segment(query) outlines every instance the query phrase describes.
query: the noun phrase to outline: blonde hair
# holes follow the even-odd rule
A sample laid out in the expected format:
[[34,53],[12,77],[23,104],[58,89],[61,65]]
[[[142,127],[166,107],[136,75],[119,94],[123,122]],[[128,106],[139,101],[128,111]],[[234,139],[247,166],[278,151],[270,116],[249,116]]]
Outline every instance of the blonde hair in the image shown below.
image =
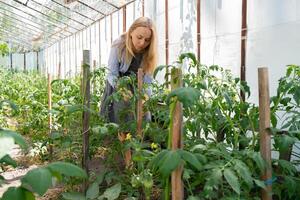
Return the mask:
[[146,48],[144,53],[143,54],[143,59],[141,65],[143,67],[144,73],[151,74],[152,74],[156,66],[157,60],[157,36],[156,29],[154,25],[152,20],[146,17],[141,17],[137,19],[136,19],[130,27],[128,31],[121,35],[121,39],[120,43],[116,44],[119,46],[120,50],[119,55],[125,50],[125,61],[128,65],[129,64],[134,56],[132,38],[131,39],[131,34],[136,28],[141,27],[145,27],[150,29],[151,31],[151,38],[150,43]]

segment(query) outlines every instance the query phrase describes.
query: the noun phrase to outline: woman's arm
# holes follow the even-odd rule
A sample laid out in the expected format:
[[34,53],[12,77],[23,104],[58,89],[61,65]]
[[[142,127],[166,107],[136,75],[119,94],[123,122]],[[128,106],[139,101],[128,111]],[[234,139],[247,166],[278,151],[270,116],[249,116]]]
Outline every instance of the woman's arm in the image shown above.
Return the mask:
[[116,84],[117,80],[119,76],[119,72],[120,64],[118,57],[118,48],[116,46],[112,46],[110,52],[109,58],[108,61],[108,70],[109,70],[107,75],[107,79],[110,85],[114,88]]

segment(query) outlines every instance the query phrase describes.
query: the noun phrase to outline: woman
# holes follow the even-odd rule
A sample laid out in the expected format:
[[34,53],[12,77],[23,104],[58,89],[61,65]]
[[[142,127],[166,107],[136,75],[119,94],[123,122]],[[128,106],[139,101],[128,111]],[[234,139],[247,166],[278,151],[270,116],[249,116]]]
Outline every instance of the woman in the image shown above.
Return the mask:
[[[142,68],[144,72],[144,83],[152,83],[152,75],[156,65],[157,57],[157,36],[154,24],[153,24],[152,20],[146,17],[140,17],[133,22],[128,31],[121,35],[118,39],[114,41],[112,45],[108,62],[108,70],[106,85],[102,101],[100,114],[108,119],[109,122],[120,123],[132,120],[132,116],[126,116],[122,121],[119,116],[121,110],[129,106],[127,100],[118,102],[114,101],[112,102],[108,102],[108,97],[116,91],[117,84],[119,77],[128,76],[132,74],[137,74],[138,68]],[[147,89],[147,94],[151,96],[151,91]],[[130,92],[133,92],[132,88]]]

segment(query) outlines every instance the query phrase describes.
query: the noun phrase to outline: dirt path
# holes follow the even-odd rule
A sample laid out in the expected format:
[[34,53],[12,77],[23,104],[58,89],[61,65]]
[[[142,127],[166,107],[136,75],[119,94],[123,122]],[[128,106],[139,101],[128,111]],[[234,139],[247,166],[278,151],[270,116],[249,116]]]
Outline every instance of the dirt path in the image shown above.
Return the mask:
[[[21,185],[20,180],[28,171],[37,167],[37,165],[32,165],[28,167],[20,166],[16,167],[18,168],[9,168],[7,171],[0,173],[5,179],[5,183],[0,187],[0,196],[2,196],[5,191],[10,187],[15,186],[15,187]],[[24,156],[21,151],[19,147],[20,146],[15,145],[11,152],[9,154],[12,158],[16,160],[17,159]]]
[[[21,185],[20,179],[29,171],[40,166],[33,164],[29,166],[28,167],[29,163],[24,163],[23,166],[19,166],[15,168],[11,167],[7,168],[5,172],[1,172],[0,175],[4,177],[5,179],[5,183],[1,185],[0,190],[0,197],[2,197],[3,193],[10,187],[17,187]],[[38,197],[35,199],[40,200],[48,200],[57,199],[57,198],[64,190],[63,185],[60,184],[48,190],[46,194],[42,197]],[[90,161],[89,166],[90,170],[95,173],[98,173],[104,170],[103,160],[101,158],[97,158]],[[9,154],[14,160],[18,160],[22,159],[26,157],[21,151],[19,147],[16,144]]]

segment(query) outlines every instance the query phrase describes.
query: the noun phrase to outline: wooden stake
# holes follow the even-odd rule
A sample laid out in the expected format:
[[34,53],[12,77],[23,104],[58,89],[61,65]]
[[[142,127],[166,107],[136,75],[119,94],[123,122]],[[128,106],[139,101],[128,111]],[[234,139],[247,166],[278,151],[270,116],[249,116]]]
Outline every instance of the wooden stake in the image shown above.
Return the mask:
[[[169,22],[168,9],[168,0],[165,0],[165,53],[166,65],[170,64],[169,63],[169,33],[168,29],[169,25],[168,27]],[[166,83],[166,87],[169,88],[169,67],[167,67],[166,70],[166,74],[165,79]]]
[[[246,46],[247,28],[247,0],[242,0],[242,18],[241,35],[241,60],[240,75],[241,81],[246,81]],[[245,94],[242,90],[240,92],[241,98],[244,102],[245,100]]]
[[[271,158],[271,133],[269,129],[267,128],[270,128],[270,105],[269,90],[268,69],[266,68],[258,68],[258,72],[259,94],[259,121],[260,143],[260,151],[262,158],[266,161],[267,165],[266,169],[265,170],[262,175],[262,180],[264,181],[271,182],[272,177]],[[268,184],[266,188],[267,189],[262,189],[262,199],[265,200],[271,200],[272,198],[272,188],[271,184]]]
[[[176,105],[173,115],[172,134],[172,150],[182,149],[183,147],[182,134],[182,104],[179,102],[177,102]],[[183,200],[184,196],[183,183],[181,178],[182,176],[183,171],[183,167],[181,164],[177,169],[172,172],[171,180],[172,186],[172,200]],[[171,71],[172,78],[171,79],[171,87],[173,91],[176,88],[182,87],[182,73],[181,69],[175,68]]]
[[[83,90],[83,104],[86,108],[90,108],[90,79],[89,81],[90,73],[90,51],[88,50],[83,50],[83,66],[82,64],[83,72],[83,82],[82,80],[83,86],[82,85]],[[86,172],[89,173],[88,161],[90,160],[88,158],[89,154],[89,125],[90,115],[88,111],[83,111],[83,154],[82,165]],[[88,184],[85,180],[84,184],[84,188],[86,191]]]
[[138,94],[137,111],[137,135],[141,137],[142,137],[142,127],[143,111],[143,99],[141,93],[142,95],[143,81],[143,70],[144,69],[140,68],[138,70]]
[[[48,119],[49,135],[49,137],[51,137],[52,125],[52,117],[50,112],[52,108],[52,96],[51,81],[52,81],[51,79],[51,75],[52,74],[48,73],[48,113],[49,111]],[[52,141],[49,145],[49,149],[50,159],[51,160],[53,156],[53,146]]]

